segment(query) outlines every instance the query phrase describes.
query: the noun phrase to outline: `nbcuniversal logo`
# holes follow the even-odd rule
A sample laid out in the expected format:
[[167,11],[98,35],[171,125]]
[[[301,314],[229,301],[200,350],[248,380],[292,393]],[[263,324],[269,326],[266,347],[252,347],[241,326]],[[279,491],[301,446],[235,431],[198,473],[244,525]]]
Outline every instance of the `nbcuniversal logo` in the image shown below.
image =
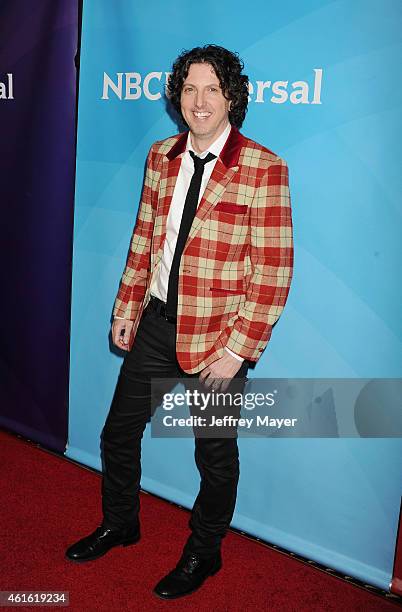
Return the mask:
[[[282,104],[286,103],[297,104],[321,104],[321,93],[323,72],[323,68],[314,68],[311,81],[261,81],[249,82],[249,102]],[[151,101],[156,101],[162,98],[161,85],[165,86],[171,72],[151,72],[143,76],[137,72],[118,72],[111,76],[104,71],[103,78],[102,100],[139,100],[142,96]]]

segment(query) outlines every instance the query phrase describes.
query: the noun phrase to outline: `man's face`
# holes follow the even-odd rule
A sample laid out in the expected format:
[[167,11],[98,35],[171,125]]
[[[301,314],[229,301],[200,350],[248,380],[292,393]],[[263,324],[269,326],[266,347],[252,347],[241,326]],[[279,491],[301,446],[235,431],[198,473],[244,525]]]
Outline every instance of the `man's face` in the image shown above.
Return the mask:
[[229,121],[228,115],[230,103],[223,95],[219,80],[212,66],[206,63],[190,64],[189,72],[183,84],[181,95],[181,109],[183,116],[196,140],[205,145],[205,149],[221,134]]

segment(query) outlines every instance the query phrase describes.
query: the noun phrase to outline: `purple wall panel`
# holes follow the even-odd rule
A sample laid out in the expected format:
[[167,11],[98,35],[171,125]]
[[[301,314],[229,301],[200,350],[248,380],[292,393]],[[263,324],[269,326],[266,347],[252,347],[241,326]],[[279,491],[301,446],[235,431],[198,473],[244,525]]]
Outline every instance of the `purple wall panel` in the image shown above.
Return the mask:
[[[0,184],[1,254],[0,277],[0,425],[56,450],[64,451],[67,439],[68,407],[68,373],[73,208],[74,195],[76,74],[74,59],[77,47],[78,29],[78,0],[7,0],[0,4],[0,100]],[[14,98],[10,99],[10,73]]]

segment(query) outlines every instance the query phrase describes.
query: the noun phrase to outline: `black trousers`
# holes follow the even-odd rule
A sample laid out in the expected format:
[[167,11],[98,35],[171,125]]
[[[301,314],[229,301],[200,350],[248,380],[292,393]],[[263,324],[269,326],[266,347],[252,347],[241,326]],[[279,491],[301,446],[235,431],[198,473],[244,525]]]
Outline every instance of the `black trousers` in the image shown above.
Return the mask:
[[[154,400],[151,395],[151,378],[179,378],[184,380],[200,375],[189,375],[180,368],[176,356],[176,324],[168,321],[155,311],[152,300],[143,313],[131,351],[124,358],[110,410],[103,429],[101,440],[103,474],[102,483],[102,499],[103,525],[112,528],[127,528],[139,524],[141,464],[141,442],[145,427],[155,410]],[[195,437],[195,461],[201,477],[200,490],[193,506],[189,523],[191,532],[183,551],[196,552],[204,558],[216,553],[231,521],[235,506],[239,473],[239,459],[236,430],[234,437]],[[234,382],[244,387],[249,362],[245,360],[236,375]]]

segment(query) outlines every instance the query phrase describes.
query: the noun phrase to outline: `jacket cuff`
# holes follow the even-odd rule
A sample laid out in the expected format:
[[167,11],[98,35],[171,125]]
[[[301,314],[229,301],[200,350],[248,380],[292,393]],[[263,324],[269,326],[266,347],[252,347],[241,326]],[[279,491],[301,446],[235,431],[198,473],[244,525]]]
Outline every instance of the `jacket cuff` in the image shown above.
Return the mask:
[[238,355],[229,349],[230,348],[225,347],[225,350],[236,359],[241,362],[245,361],[244,360],[244,358]]

